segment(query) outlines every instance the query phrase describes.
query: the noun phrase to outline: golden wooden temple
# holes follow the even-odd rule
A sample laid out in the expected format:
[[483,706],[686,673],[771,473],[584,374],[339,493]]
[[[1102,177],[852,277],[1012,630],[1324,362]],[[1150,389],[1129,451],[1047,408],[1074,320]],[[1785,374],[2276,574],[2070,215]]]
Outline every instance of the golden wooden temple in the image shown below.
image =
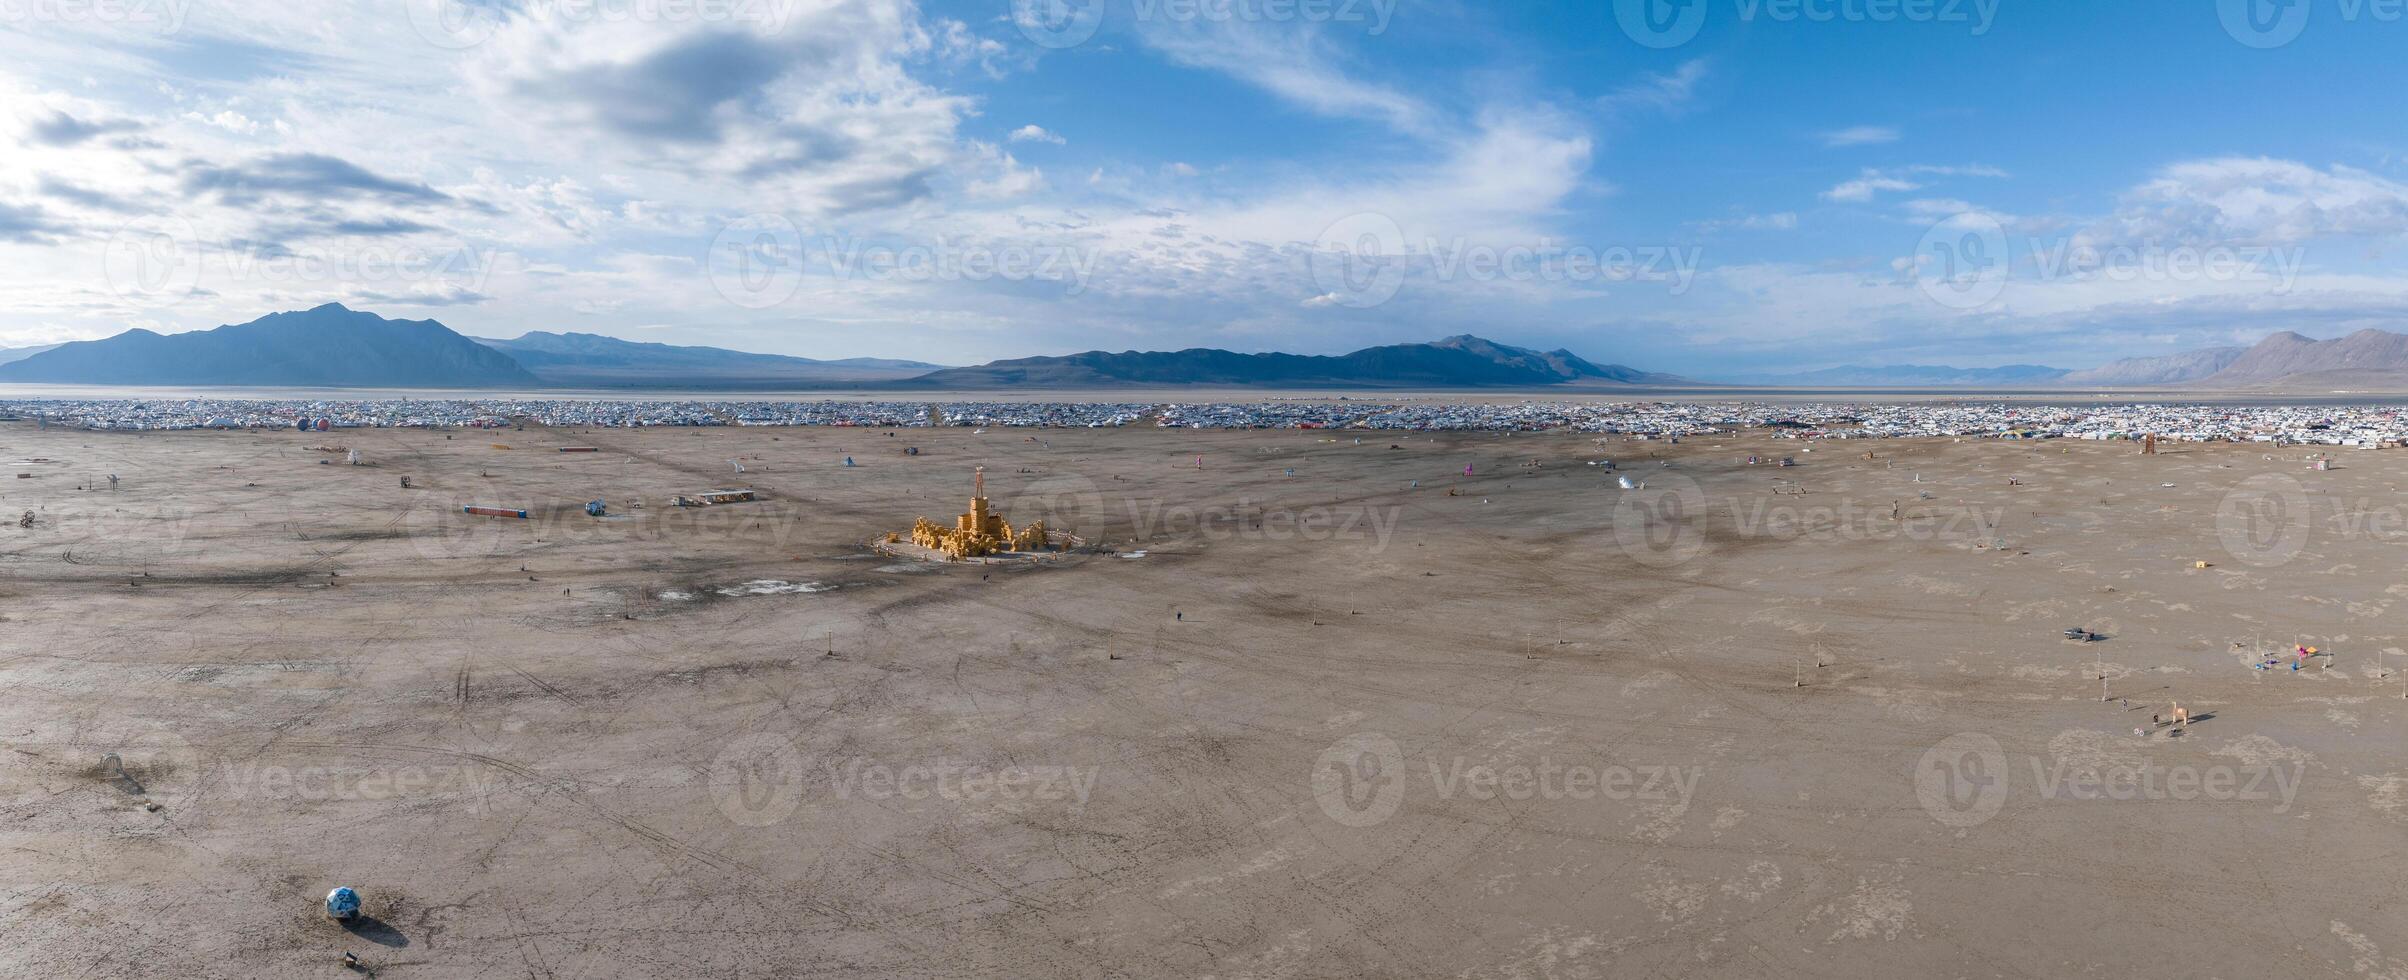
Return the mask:
[[[1041,520],[1017,530],[1001,516],[991,512],[989,499],[984,495],[984,477],[982,467],[977,470],[969,511],[957,516],[954,526],[946,527],[924,517],[917,519],[910,533],[912,544],[941,553],[947,561],[956,561],[1018,551],[1032,551],[1046,548],[1050,543],[1047,530]],[[898,536],[889,535],[890,542]]]

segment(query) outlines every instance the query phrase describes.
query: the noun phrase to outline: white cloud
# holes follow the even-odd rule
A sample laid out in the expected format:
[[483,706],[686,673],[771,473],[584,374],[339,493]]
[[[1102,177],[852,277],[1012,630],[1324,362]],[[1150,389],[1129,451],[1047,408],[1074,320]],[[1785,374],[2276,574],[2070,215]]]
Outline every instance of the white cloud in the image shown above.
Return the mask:
[[1716,219],[1700,222],[1697,227],[1703,232],[1710,233],[1728,230],[1757,231],[1787,231],[1797,229],[1799,222],[1798,214],[1791,212],[1777,212],[1764,214],[1749,214],[1727,219]]
[[[1781,352],[1879,350],[1886,356],[1954,359],[1992,354],[2080,366],[2180,339],[2185,347],[2251,341],[2282,328],[2328,337],[2366,326],[2393,328],[2408,311],[2408,277],[2370,257],[2363,243],[2408,235],[2408,185],[2354,168],[2263,158],[2210,158],[2173,163],[2116,196],[2113,209],[2096,216],[2019,217],[1955,197],[1907,199],[1895,260],[1821,266],[1795,262],[1767,262],[1711,268],[1666,326],[1700,348],[1773,356]],[[1984,234],[1985,260],[2005,259],[2006,279],[1995,299],[1968,309],[1937,302],[1918,285],[1916,276],[1933,271],[1914,238],[1937,228]],[[1996,177],[1995,167],[1908,167],[1866,178]]]
[[228,108],[215,114],[205,116],[199,113],[187,113],[186,118],[232,132],[250,136],[258,132],[260,123]]
[[[379,297],[424,308],[471,333],[570,328],[712,344],[757,335],[794,354],[891,353],[925,342],[1000,357],[1058,346],[1153,345],[1164,331],[1204,331],[1286,344],[1298,329],[1357,331],[1374,339],[1450,316],[1513,316],[1567,296],[1553,285],[1417,282],[1382,326],[1358,312],[1305,306],[1327,292],[1301,259],[1332,222],[1365,211],[1391,217],[1415,239],[1507,245],[1579,240],[1568,201],[1603,185],[1589,173],[1595,110],[1563,112],[1532,92],[1380,75],[1374,47],[1350,47],[1308,25],[1210,21],[1140,24],[1135,53],[1251,85],[1297,111],[1386,129],[1389,152],[1340,171],[1278,156],[1151,158],[1122,151],[1052,176],[1004,151],[1064,142],[1034,123],[987,144],[962,135],[984,96],[964,95],[1028,50],[1010,23],[933,19],[908,0],[828,0],[770,5],[791,14],[783,23],[577,18],[572,5],[514,4],[482,43],[455,50],[430,45],[390,0],[329,0],[303,8],[260,0],[221,0],[177,42],[258,65],[196,76],[101,35],[66,49],[0,33],[0,113],[11,137],[60,111],[81,122],[55,127],[61,141],[0,157],[0,191],[47,186],[51,196],[7,200],[59,246],[2,245],[0,347],[29,334],[97,336],[140,321],[180,330],[242,320],[297,303]],[[755,313],[717,298],[703,263],[719,230],[761,211],[790,217],[811,238],[1072,252],[1092,266],[1093,286],[1072,302],[1042,285],[810,276],[790,304]],[[471,280],[248,278],[213,260],[202,293],[153,312],[111,293],[96,256],[116,226],[185,220],[213,247],[237,241],[342,254],[401,244],[498,258]],[[289,217],[182,190],[180,173],[205,169],[235,189],[260,168],[269,156],[309,160],[321,179],[337,161],[411,192],[279,198]],[[19,83],[26,61],[158,82],[74,98]],[[1632,86],[1633,105],[1677,111],[1708,73],[1697,61]],[[223,111],[255,123],[248,136],[207,120]],[[320,237],[272,241],[276,225]]]
[[[1658,242],[1667,232],[1606,206],[1597,132],[1618,117],[1694,107],[1719,74],[1694,59],[1590,101],[1483,76],[1429,77],[1382,72],[1385,48],[1339,44],[1310,25],[1140,24],[1134,52],[1243,83],[1376,149],[1327,167],[1326,142],[1175,160],[1121,147],[1074,161],[1059,135],[1032,123],[983,144],[961,132],[986,103],[985,81],[1026,48],[1010,25],[932,19],[906,0],[814,0],[780,30],[745,24],[562,22],[530,3],[485,44],[455,52],[427,46],[388,1],[332,0],[306,6],[225,0],[177,43],[239,51],[261,69],[220,79],[175,73],[127,43],[60,43],[0,33],[0,132],[19,141],[0,160],[0,202],[37,243],[0,244],[0,345],[94,336],[137,324],[190,330],[309,302],[373,295],[413,304],[473,332],[569,328],[823,355],[901,353],[933,343],[966,356],[1260,338],[1258,346],[1334,348],[1409,331],[1538,331],[1560,323],[1646,323],[1651,341],[1779,350],[2081,337],[2120,330],[2190,337],[2244,315],[2336,323],[2408,304],[2408,282],[2341,261],[2408,232],[2408,185],[2351,167],[2246,157],[2178,161],[2129,188],[2094,189],[2085,213],[2047,220],[2091,239],[2319,244],[2294,290],[2278,295],[2251,283],[2017,280],[1997,306],[1968,313],[1935,305],[1888,257],[1910,253],[1927,227],[1877,220],[1898,238],[1839,244],[1832,255],[1707,268],[1695,289],[1672,300],[1641,285],[1443,280],[1419,265],[1394,303],[1355,311],[1310,274],[1310,250],[1335,222],[1365,213],[1393,221],[1408,253],[1468,244],[1614,246]],[[1070,250],[1094,272],[1075,302],[1041,285],[810,276],[791,304],[755,314],[718,297],[702,264],[719,229],[755,211],[791,216],[813,238]],[[208,268],[207,294],[151,310],[111,292],[99,256],[114,230],[174,220],[217,248],[279,229],[312,232],[281,245],[357,255],[379,247],[457,248],[499,259],[475,278],[304,280],[235,274],[222,251]],[[1838,181],[1820,196],[1887,219],[1998,218],[2020,237],[2037,224],[1979,206],[1998,168],[1961,164],[1875,167]],[[347,180],[378,193],[287,195],[269,209],[186,192],[184,174]],[[1765,248],[1845,233],[1848,222],[1731,209],[1691,227]],[[1815,134],[1820,144],[1867,145],[1899,138],[1893,127],[1863,126]],[[163,82],[76,85],[82,75]],[[1016,159],[1013,150],[1045,157],[1053,175]],[[2049,201],[2083,202],[2080,189],[2051,190]]]
[[2353,168],[2337,166],[2321,169],[2302,163],[2280,159],[2228,157],[2186,161],[2165,168],[2126,195],[2115,213],[2089,230],[2096,238],[2119,241],[2150,240],[2173,243],[2297,243],[2330,236],[2396,236],[2408,233],[2408,185]]
[[965,188],[966,195],[974,199],[1007,200],[1024,196],[1045,188],[1046,184],[1040,168],[1022,166],[1013,156],[987,144],[973,144],[974,150],[987,161],[988,174],[972,180]]
[[1828,200],[1842,202],[1868,202],[1878,193],[1885,191],[1905,192],[1921,189],[1922,185],[1901,178],[1884,175],[1878,171],[1868,169],[1856,179],[1843,182],[1824,192],[1821,196]]
[[1695,97],[1696,89],[1709,73],[1709,62],[1702,58],[1685,62],[1670,74],[1646,73],[1638,81],[1599,98],[1598,103],[1601,110],[1613,115],[1621,115],[1644,110],[1676,115],[1688,106]]
[[1144,43],[1180,65],[1223,73],[1321,115],[1375,119],[1404,132],[1427,133],[1433,124],[1431,109],[1418,99],[1396,89],[1351,76],[1310,25],[1256,23],[1244,20],[1141,18],[1139,34]]
[[2004,170],[1984,165],[1945,166],[1939,165],[1915,165],[1895,169],[1865,168],[1857,178],[1843,182],[1822,193],[1821,197],[1829,201],[1852,203],[1868,202],[1881,192],[1909,192],[1923,189],[1928,179],[1936,177],[1966,177],[2003,178],[2008,176]]
[[1836,148],[1890,143],[1898,140],[1901,135],[1898,129],[1886,126],[1860,125],[1821,133],[1818,137],[1826,147]]

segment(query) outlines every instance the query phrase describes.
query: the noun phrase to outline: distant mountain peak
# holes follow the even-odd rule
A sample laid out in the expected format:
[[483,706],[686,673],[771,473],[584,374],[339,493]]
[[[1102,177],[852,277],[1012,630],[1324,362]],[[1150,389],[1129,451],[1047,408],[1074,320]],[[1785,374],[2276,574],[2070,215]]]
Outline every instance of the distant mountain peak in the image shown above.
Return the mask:
[[513,339],[479,341],[514,358],[547,384],[575,387],[622,388],[785,388],[903,381],[939,368],[919,362],[860,359],[833,361],[705,347],[627,340],[593,333],[528,331]]
[[102,340],[71,343],[0,366],[0,380],[121,385],[207,385],[305,387],[482,387],[532,384],[537,380],[509,357],[461,336],[433,320],[394,320],[330,303],[306,310],[268,314],[250,322],[166,336],[138,327]]
[[2097,387],[2166,385],[2185,384],[2201,381],[2222,371],[2247,350],[2240,347],[2221,347],[2186,351],[2165,355],[2125,358],[2089,370],[2072,372],[2064,380],[2067,385]]
[[999,360],[983,366],[937,371],[917,383],[937,387],[1079,387],[1211,385],[1236,387],[1443,388],[1545,387],[1578,383],[1617,384],[1687,384],[1681,379],[1614,365],[1602,367],[1563,351],[1544,353],[1497,343],[1467,333],[1427,343],[1389,344],[1333,356],[1270,353],[1242,354],[1215,348],[1191,348],[1175,351],[1088,351],[1070,355]]
[[2408,380],[2408,336],[2369,327],[2336,339],[2319,341],[2288,331],[2276,333],[2243,352],[2221,371],[2206,380],[2209,385],[2258,386],[2325,376],[2314,383],[2396,386]]

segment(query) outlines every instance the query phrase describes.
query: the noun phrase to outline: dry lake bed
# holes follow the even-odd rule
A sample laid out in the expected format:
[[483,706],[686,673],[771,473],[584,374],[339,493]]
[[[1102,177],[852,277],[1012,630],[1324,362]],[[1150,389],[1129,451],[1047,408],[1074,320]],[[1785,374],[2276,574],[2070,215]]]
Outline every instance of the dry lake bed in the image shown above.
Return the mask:
[[[2408,977],[2408,653],[2408,452],[2343,452],[2320,471],[2304,448],[1978,440],[1793,441],[1758,432],[1666,444],[1559,434],[1130,430],[719,429],[108,433],[4,425],[0,447],[0,975],[52,977],[344,977],[346,951],[379,977],[472,977]],[[964,511],[979,466],[998,513],[1077,535],[1079,546],[1040,560],[945,565],[879,553],[884,533]],[[367,916],[342,926],[318,903],[337,884],[359,889]],[[759,501],[680,510],[672,495],[751,486]],[[527,519],[467,516],[463,504],[527,510]]]

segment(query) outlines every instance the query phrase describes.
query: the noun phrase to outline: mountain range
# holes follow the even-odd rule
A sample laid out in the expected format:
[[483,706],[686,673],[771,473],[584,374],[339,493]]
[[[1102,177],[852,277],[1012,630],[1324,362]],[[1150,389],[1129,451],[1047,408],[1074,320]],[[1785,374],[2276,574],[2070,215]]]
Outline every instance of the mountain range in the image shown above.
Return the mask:
[[595,334],[530,332],[510,340],[471,338],[507,355],[546,385],[585,388],[660,388],[665,382],[692,388],[769,388],[900,380],[922,376],[942,366],[914,361],[862,358],[827,361],[705,347],[627,341]]
[[2122,359],[2094,369],[2069,372],[2057,382],[2069,386],[2141,386],[2174,385],[2204,381],[2217,375],[2249,349],[2240,347],[2215,347],[2167,355]]
[[1878,366],[1848,365],[1798,373],[1737,375],[1716,379],[1730,384],[1812,387],[1872,386],[1889,387],[1943,387],[1950,386],[1995,387],[2045,386],[2055,384],[2069,373],[2065,369],[2034,365],[2011,365],[1994,368],[1958,368],[1941,366],[1902,364]]
[[2327,389],[2408,390],[2408,335],[2370,329],[2328,341],[2279,332],[2250,347],[2220,347],[2121,360],[2082,371],[2031,364],[1972,369],[1925,365],[1845,366],[1788,374],[1723,376],[1704,382],[1584,359],[1567,350],[1537,351],[1461,334],[1434,342],[1381,345],[1339,355],[1234,352],[1218,349],[1104,352],[1019,358],[965,368],[877,358],[826,360],[624,340],[594,334],[529,332],[509,340],[468,338],[433,320],[398,320],[330,304],[208,330],[166,335],[136,328],[102,340],[0,350],[0,381],[148,386],[718,389],[734,390],[823,389],[950,390],[1207,386],[1283,389],[1669,388],[1750,385],[1845,387]]
[[538,385],[539,380],[507,355],[469,340],[433,320],[394,320],[328,303],[310,310],[272,314],[244,324],[169,335],[136,328],[102,340],[67,343],[0,366],[0,380],[78,384],[381,387],[489,387]]
[[621,340],[592,334],[530,332],[509,340],[468,338],[430,320],[392,320],[329,303],[310,310],[270,315],[249,323],[167,336],[136,329],[102,340],[62,344],[0,365],[0,381],[132,385],[771,389],[800,387],[954,389],[1210,385],[1259,387],[1430,388],[1681,385],[1684,379],[1585,360],[1565,350],[1539,352],[1463,335],[1427,344],[1389,344],[1334,357],[1196,349],[1172,352],[1101,352],[1001,361],[978,367],[948,368],[916,361],[877,359],[823,360]]
[[[1719,380],[1726,383],[1808,387],[1868,386],[1883,387],[2080,388],[2247,384],[2283,380],[2289,375],[2277,368],[2265,377],[2218,376],[2253,348],[2214,347],[2166,355],[2126,358],[2092,369],[2074,370],[2036,365],[2012,365],[1995,368],[1958,368],[1926,365],[1846,366],[1799,373],[1742,375]],[[2408,358],[2401,359],[2402,368],[2408,369]]]
[[913,385],[940,388],[1075,388],[1198,385],[1266,387],[1521,387],[1571,385],[1689,385],[1691,381],[1616,365],[1596,365],[1565,350],[1537,352],[1462,334],[1432,343],[1377,346],[1335,356],[1270,353],[1241,354],[1225,350],[1199,348],[1170,352],[1100,352],[1003,360],[980,366],[935,371],[915,380]]
[[2274,334],[2237,356],[2227,366],[2205,380],[2208,384],[2232,387],[2259,387],[2278,383],[2290,386],[2320,387],[2396,388],[2408,385],[2408,336],[2368,328],[2340,338],[2319,341],[2288,331]]
[[53,344],[18,348],[0,348],[0,364],[11,363],[53,349],[60,345]]

